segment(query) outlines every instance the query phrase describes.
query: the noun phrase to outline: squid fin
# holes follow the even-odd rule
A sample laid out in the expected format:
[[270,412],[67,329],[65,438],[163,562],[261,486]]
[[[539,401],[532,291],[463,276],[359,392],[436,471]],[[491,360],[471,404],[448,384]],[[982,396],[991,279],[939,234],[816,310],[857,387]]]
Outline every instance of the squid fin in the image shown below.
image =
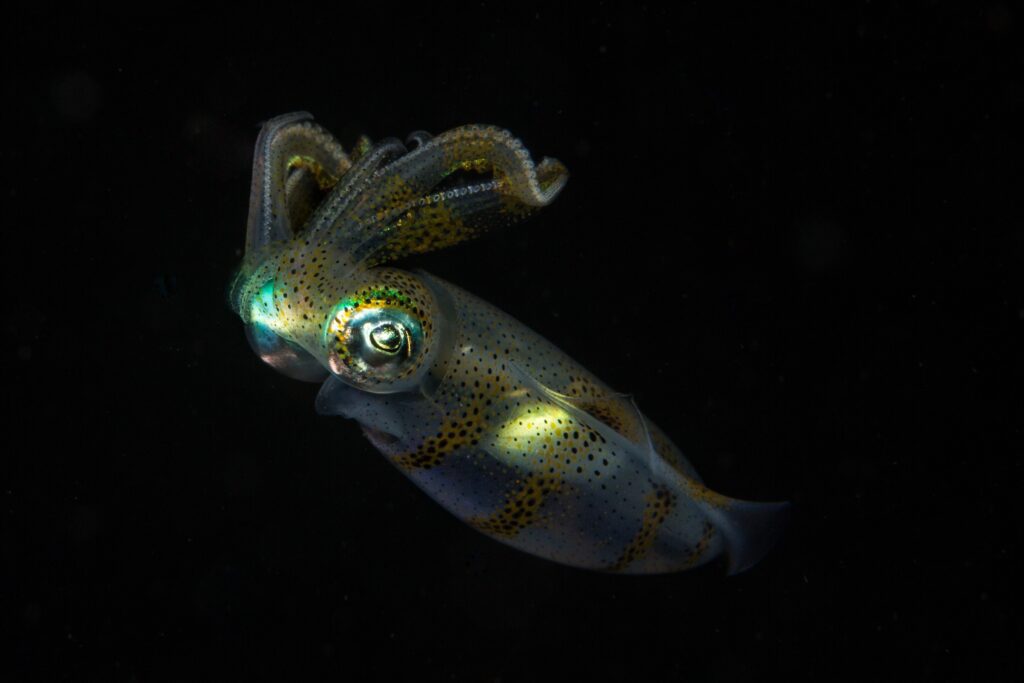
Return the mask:
[[512,375],[527,389],[564,409],[575,419],[587,422],[608,441],[619,442],[630,452],[640,452],[654,477],[676,485],[700,508],[724,539],[728,561],[728,573],[732,575],[745,571],[758,562],[774,545],[780,536],[791,506],[788,502],[755,502],[730,498],[709,489],[698,479],[673,466],[655,450],[650,429],[631,397],[616,394],[614,400],[627,402],[631,407],[639,423],[639,438],[631,439],[582,407],[578,398],[560,393],[545,386],[516,364],[511,364]]

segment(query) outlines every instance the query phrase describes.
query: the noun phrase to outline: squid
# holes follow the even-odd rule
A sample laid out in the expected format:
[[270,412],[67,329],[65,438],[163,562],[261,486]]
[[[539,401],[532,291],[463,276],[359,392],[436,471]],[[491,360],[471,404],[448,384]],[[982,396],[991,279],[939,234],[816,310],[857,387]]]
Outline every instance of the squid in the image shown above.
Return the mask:
[[644,416],[630,396],[615,391],[543,337],[483,300],[435,275],[394,267],[402,258],[447,248],[527,217],[554,201],[569,177],[563,163],[547,157],[536,164],[522,143],[505,129],[469,124],[435,136],[416,131],[405,140],[360,138],[349,153],[305,111],[275,117],[264,124],[256,142],[244,256],[230,289],[230,304],[243,321],[249,345],[265,363],[292,379],[322,383],[315,404],[317,413],[354,419],[376,450],[434,500],[471,527],[516,549],[569,566],[616,573],[645,574],[673,572],[699,566],[725,554],[731,574],[758,563],[776,541],[787,504],[742,501],[711,491],[669,436]]

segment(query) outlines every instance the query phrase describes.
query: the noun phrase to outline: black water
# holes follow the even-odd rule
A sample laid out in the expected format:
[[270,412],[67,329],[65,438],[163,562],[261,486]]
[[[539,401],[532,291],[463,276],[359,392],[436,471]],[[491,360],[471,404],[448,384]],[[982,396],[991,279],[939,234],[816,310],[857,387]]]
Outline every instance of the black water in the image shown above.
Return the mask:
[[[376,17],[351,16],[345,7],[287,8],[264,19],[255,10],[150,21],[115,15],[13,11],[3,24],[5,226],[3,383],[5,436],[2,495],[3,680],[142,681],[217,680],[686,680],[1020,679],[1022,626],[1012,590],[1021,547],[1013,502],[1021,485],[1022,261],[1020,134],[1024,103],[1020,12],[1003,3],[891,8],[867,2],[840,12],[807,2],[767,11],[694,2],[673,10],[601,7],[589,13],[485,3],[466,9],[393,10]],[[756,569],[726,579],[720,565],[673,576],[629,578],[574,571],[509,550],[458,523],[385,463],[351,423],[313,414],[314,389],[260,366],[224,298],[242,246],[252,149],[260,120],[305,108],[348,145],[362,132],[377,138],[480,121],[509,127],[534,153],[563,159],[573,176],[558,202],[522,226],[409,263],[451,280],[533,326],[637,402],[681,444],[713,488],[743,498],[794,501],[795,517],[781,544]]]

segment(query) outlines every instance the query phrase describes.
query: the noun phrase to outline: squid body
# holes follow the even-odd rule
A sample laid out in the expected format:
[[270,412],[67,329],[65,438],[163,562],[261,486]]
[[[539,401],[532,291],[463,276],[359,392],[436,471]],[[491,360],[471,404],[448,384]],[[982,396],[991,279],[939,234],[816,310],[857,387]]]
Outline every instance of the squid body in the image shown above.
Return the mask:
[[356,419],[375,448],[433,499],[471,527],[523,551],[572,566],[621,573],[662,573],[698,566],[726,553],[732,573],[757,563],[774,542],[785,503],[754,503],[729,498],[709,490],[674,443],[642,414],[630,398],[615,391],[545,339],[496,308],[439,277],[389,266],[402,257],[444,248],[524,218],[553,200],[567,181],[566,167],[550,158],[535,164],[522,144],[504,129],[474,125],[456,128],[435,137],[418,131],[405,141],[360,139],[349,154],[304,111],[276,117],[263,126],[256,145],[244,261],[231,287],[231,303],[244,322],[250,345],[267,364],[295,379],[323,382],[315,405],[319,413]]

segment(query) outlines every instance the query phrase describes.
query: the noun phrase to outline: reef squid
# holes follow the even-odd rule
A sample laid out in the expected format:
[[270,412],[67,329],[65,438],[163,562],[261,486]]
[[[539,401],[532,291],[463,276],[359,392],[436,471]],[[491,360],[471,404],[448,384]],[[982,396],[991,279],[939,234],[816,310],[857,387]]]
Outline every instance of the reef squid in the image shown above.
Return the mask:
[[672,572],[702,565],[724,554],[731,573],[751,567],[775,542],[786,504],[742,501],[711,491],[667,434],[644,416],[630,396],[617,392],[546,339],[488,303],[436,275],[394,267],[403,258],[450,247],[494,229],[516,223],[551,203],[567,183],[567,168],[551,157],[535,163],[522,143],[505,129],[482,125],[461,126],[435,136],[416,131],[405,140],[360,138],[349,153],[306,112],[295,112],[265,122],[256,142],[243,263],[231,285],[230,302],[242,320],[250,346],[267,365],[293,379],[322,383],[315,404],[318,413],[355,419],[374,448],[430,497],[472,528],[527,553],[578,568],[636,574]]

